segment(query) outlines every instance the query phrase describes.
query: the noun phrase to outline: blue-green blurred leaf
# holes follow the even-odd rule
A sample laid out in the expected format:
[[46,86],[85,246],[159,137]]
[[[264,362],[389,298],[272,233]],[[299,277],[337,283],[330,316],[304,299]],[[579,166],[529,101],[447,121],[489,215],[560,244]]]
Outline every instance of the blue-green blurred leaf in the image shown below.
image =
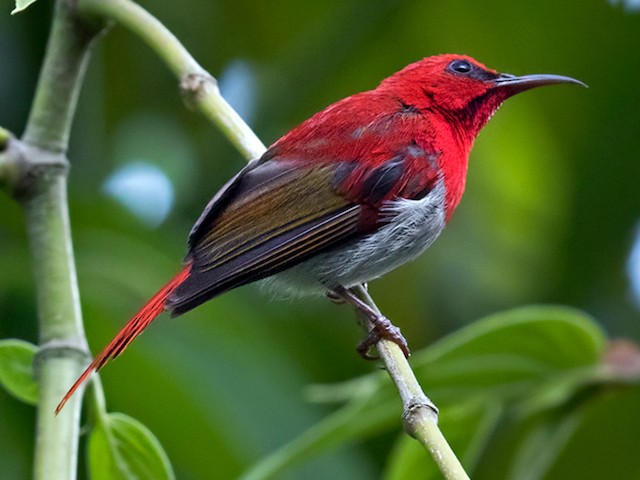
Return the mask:
[[140,422],[126,415],[119,413],[111,413],[105,415],[96,425],[92,431],[89,440],[89,467],[92,480],[170,480],[175,478],[171,465],[167,456],[156,437]]
[[34,377],[33,363],[35,355],[37,352],[37,346],[25,341],[14,339],[9,339],[5,340],[0,340],[0,383],[10,394],[26,403],[33,405],[37,404],[38,400],[38,385]]

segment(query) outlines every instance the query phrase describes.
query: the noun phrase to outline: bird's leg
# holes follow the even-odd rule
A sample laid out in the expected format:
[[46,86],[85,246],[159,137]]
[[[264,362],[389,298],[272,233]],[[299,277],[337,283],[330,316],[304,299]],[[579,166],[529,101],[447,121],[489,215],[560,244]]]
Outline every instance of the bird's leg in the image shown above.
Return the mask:
[[346,301],[340,296],[333,291],[331,290],[330,290],[325,293],[326,298],[330,300],[333,303],[338,305],[340,304],[344,304]]
[[369,354],[369,351],[372,346],[376,345],[379,340],[385,339],[397,344],[408,359],[410,353],[407,342],[401,333],[399,328],[393,325],[389,319],[377,312],[364,302],[352,291],[341,286],[333,289],[330,298],[337,298],[345,302],[352,304],[356,309],[367,317],[373,326],[368,335],[357,347],[359,354],[364,358],[370,360],[377,358]]
[[[342,304],[346,303],[346,301],[342,296],[338,295],[335,291],[331,290],[330,290],[325,293],[325,295],[332,303],[337,304]],[[368,285],[366,282],[361,284],[364,289],[368,291]]]

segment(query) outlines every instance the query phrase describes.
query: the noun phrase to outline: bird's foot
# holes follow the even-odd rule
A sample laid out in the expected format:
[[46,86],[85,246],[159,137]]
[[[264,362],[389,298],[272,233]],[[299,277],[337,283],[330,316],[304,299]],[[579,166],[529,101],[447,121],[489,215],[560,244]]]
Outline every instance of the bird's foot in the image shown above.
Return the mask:
[[410,355],[410,351],[407,342],[399,328],[392,324],[390,320],[382,315],[377,315],[375,321],[371,319],[374,324],[373,328],[365,339],[358,345],[357,350],[362,357],[367,360],[374,360],[380,357],[369,353],[370,349],[383,339],[394,342],[401,350],[407,359]]
[[391,323],[391,321],[363,301],[352,291],[343,287],[339,287],[332,290],[327,296],[331,299],[337,299],[351,304],[360,312],[368,318],[372,325],[372,328],[366,338],[358,345],[357,350],[364,359],[373,360],[379,358],[369,353],[370,349],[376,345],[382,338],[397,344],[407,359],[410,355],[410,351],[406,340],[401,333],[400,329]]

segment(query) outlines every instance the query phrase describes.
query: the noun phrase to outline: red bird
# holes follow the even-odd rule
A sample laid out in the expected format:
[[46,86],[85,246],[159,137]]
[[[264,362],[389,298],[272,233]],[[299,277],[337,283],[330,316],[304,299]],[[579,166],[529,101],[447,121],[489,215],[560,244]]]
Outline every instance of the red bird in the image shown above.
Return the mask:
[[61,401],[56,413],[90,374],[121,353],[159,314],[168,309],[176,317],[231,289],[262,279],[271,287],[297,294],[330,294],[354,305],[368,315],[375,327],[358,348],[363,357],[381,337],[393,340],[408,354],[407,344],[397,328],[357,299],[349,288],[380,276],[419,255],[435,241],[456,208],[464,191],[469,153],[476,136],[506,98],[537,86],[565,83],[584,84],[569,77],[553,75],[516,76],[499,73],[466,56],[442,55],[426,58],[408,66],[384,80],[376,89],[348,97],[322,110],[275,142],[260,159],[250,162],[213,197],[189,233],[187,265],[140,310],[93,361]]

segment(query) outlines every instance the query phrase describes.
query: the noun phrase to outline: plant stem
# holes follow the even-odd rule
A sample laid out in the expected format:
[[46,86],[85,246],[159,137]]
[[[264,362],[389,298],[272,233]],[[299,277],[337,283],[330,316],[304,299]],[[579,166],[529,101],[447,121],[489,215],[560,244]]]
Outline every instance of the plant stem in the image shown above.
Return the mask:
[[159,21],[139,5],[128,0],[79,0],[77,9],[86,15],[108,20],[114,20],[137,35],[155,51],[178,78],[181,91],[188,105],[195,107],[209,119],[214,122],[239,151],[249,160],[260,157],[267,148],[221,95],[216,81],[191,55],[174,35]]
[[28,229],[35,273],[39,322],[39,342],[41,349],[37,358],[37,370],[40,396],[38,406],[34,478],[75,478],[81,398],[80,394],[62,415],[54,416],[55,407],[67,388],[81,372],[88,353],[81,320],[75,267],[72,255],[66,195],[66,178],[59,175],[46,180],[37,194],[25,202]]
[[34,464],[34,479],[76,479],[81,395],[70,401],[66,411],[57,417],[53,415],[55,407],[67,388],[83,369],[88,353],[82,322],[76,273],[71,240],[67,199],[67,162],[65,156],[72,121],[89,54],[90,43],[97,32],[81,25],[75,20],[72,0],[57,0],[47,48],[28,122],[26,126],[20,151],[24,174],[14,192],[24,206],[36,285],[39,326],[39,352],[36,358],[36,370],[39,382],[39,396]]
[[[396,386],[402,400],[404,427],[406,432],[421,443],[428,451],[447,480],[468,480],[469,478],[461,464],[438,427],[438,409],[424,393],[402,351],[396,343],[383,339],[375,345],[385,365],[386,369]],[[358,297],[379,313],[381,312],[363,285],[352,288]],[[361,321],[370,328],[369,321],[364,315],[360,315]]]
[[66,152],[72,120],[76,109],[77,101],[89,57],[90,44],[97,32],[79,23],[75,16],[73,0],[58,0],[55,5],[55,9],[47,47],[27,125],[22,140],[27,144],[36,146],[51,152],[61,153]]

